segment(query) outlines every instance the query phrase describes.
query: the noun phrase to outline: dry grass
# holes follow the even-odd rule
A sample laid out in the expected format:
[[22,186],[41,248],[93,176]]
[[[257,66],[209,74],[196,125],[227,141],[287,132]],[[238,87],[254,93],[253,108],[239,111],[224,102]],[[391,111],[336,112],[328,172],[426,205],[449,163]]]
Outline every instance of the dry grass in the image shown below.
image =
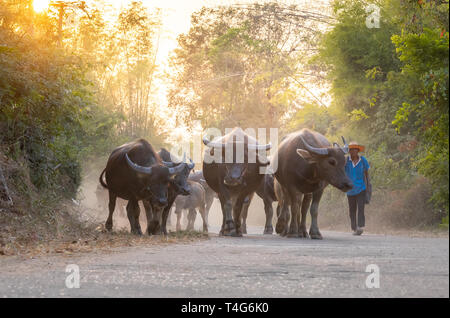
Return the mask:
[[128,233],[130,232],[121,231],[109,233],[102,230],[98,229],[91,233],[80,238],[73,237],[71,240],[66,240],[55,239],[48,241],[34,244],[30,242],[23,244],[6,244],[0,247],[0,255],[13,256],[11,255],[33,256],[37,256],[57,254],[64,254],[87,253],[95,251],[110,251],[115,248],[120,247],[142,246],[187,243],[208,239],[208,235],[200,232],[171,232],[166,236],[151,236],[145,235],[139,236]]
[[[41,193],[31,183],[27,166],[24,162],[9,160],[0,150],[0,165],[5,176],[10,196],[13,200],[13,205],[8,204],[5,195],[0,196],[0,255],[28,255],[32,256],[58,253],[67,254],[82,252],[90,252],[96,250],[105,250],[117,247],[136,246],[159,244],[184,243],[208,238],[208,236],[198,232],[187,232],[171,233],[167,236],[140,236],[132,235],[128,231],[120,230],[109,233],[97,222],[86,218],[86,210],[71,200],[54,199],[58,196]],[[0,194],[4,192],[4,187],[0,186]]]

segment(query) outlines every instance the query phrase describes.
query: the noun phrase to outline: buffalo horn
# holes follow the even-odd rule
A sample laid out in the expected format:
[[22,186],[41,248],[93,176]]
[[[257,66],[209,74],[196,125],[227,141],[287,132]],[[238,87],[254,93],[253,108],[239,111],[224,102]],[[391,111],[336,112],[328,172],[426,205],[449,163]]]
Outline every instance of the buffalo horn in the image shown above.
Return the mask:
[[314,153],[318,155],[328,155],[328,149],[326,148],[319,148],[313,147],[306,142],[303,137],[303,136],[300,135],[300,137],[307,151]]
[[221,143],[217,143],[209,141],[206,137],[205,135],[202,140],[205,145],[209,147],[216,148],[221,148],[225,147],[225,144]]
[[269,143],[264,145],[254,144],[248,144],[248,149],[253,150],[267,150],[271,149],[272,146],[270,142]]
[[147,174],[151,174],[152,168],[153,167],[145,167],[138,165],[133,162],[132,162],[127,153],[125,154],[126,160],[127,162],[130,167],[134,170],[141,173]]
[[341,148],[346,155],[349,151],[349,147],[344,137],[345,136],[341,136],[344,144],[344,147]]
[[172,175],[180,173],[184,168],[184,164],[182,163],[178,164],[178,165],[174,167],[168,168],[169,170],[169,174]]
[[190,161],[189,165],[188,163],[188,168],[191,169],[193,169],[195,165],[191,158],[189,159]]
[[161,160],[162,164],[167,167],[174,167],[176,164],[172,162],[169,162]]

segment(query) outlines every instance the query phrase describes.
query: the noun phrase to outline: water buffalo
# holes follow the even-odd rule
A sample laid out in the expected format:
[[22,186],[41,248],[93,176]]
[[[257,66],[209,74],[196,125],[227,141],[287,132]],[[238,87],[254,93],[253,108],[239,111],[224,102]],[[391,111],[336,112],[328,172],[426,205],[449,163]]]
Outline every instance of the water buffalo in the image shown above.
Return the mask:
[[216,193],[212,188],[208,186],[205,179],[204,178],[203,173],[200,169],[200,171],[192,172],[189,176],[188,180],[194,181],[200,183],[203,187],[205,191],[205,192],[206,214],[209,215],[209,211],[212,205],[214,198],[217,197]]
[[191,193],[186,196],[179,196],[175,199],[175,203],[176,207],[175,212],[177,219],[176,230],[179,231],[181,230],[181,225],[180,221],[182,214],[183,209],[189,211],[188,217],[188,221],[187,230],[194,230],[194,224],[197,212],[196,211],[197,208],[203,220],[203,231],[208,233],[208,215],[206,210],[205,197],[205,190],[201,184],[190,180],[188,180],[191,189]]
[[[166,206],[168,202],[167,195],[170,178],[177,175],[184,169],[183,165],[168,167],[163,164],[159,156],[154,150],[152,146],[144,139],[137,140],[120,146],[113,151],[109,157],[106,167],[102,172],[99,179],[102,186],[109,190],[109,215],[105,225],[107,230],[112,230],[113,223],[112,218],[116,203],[117,196],[128,201],[127,208],[127,215],[129,220],[132,234],[142,234],[139,219],[140,211],[138,201],[151,202],[152,205],[160,207]],[[105,181],[102,179],[105,175]]]
[[187,180],[191,170],[194,168],[194,164],[191,159],[189,164],[185,162],[185,155],[182,161],[163,148],[158,153],[164,164],[171,167],[176,165],[180,167],[178,172],[174,177],[170,179],[167,197],[167,204],[162,207],[154,204],[148,201],[144,201],[144,205],[146,212],[148,225],[147,234],[167,234],[167,218],[168,220],[170,210],[174,202],[178,195],[186,196],[190,194],[191,189]]
[[[289,134],[280,144],[272,160],[278,160],[278,168],[274,173],[279,187],[279,191],[275,188],[281,210],[276,226],[276,232],[291,237],[309,237],[306,228],[306,215],[309,204],[308,197],[302,198],[304,194],[312,194],[312,202],[310,210],[312,220],[309,235],[313,239],[323,239],[317,223],[318,213],[318,206],[325,187],[329,184],[345,192],[353,187],[351,180],[345,174],[345,155],[348,151],[348,146],[344,139],[344,148],[335,143],[332,147],[327,139],[320,133],[305,129]],[[288,230],[289,214],[290,206],[290,226]],[[300,219],[300,205],[302,206]]]
[[202,141],[207,147],[205,150],[203,164],[203,173],[207,183],[218,195],[221,204],[223,216],[223,220],[220,235],[242,236],[241,219],[242,207],[246,198],[254,193],[258,187],[264,175],[260,173],[260,167],[270,164],[266,158],[261,158],[256,150],[270,150],[271,144],[261,145],[257,143],[256,139],[249,136],[240,128],[235,128],[229,133],[210,142],[205,136]]

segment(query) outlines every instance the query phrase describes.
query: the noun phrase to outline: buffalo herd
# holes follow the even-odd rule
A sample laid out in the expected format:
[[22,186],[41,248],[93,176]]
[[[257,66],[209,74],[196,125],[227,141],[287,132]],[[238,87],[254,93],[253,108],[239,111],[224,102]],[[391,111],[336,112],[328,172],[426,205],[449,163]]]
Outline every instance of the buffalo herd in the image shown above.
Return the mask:
[[[322,239],[318,224],[318,206],[325,187],[329,184],[344,192],[352,189],[352,184],[345,172],[345,155],[348,151],[348,145],[343,137],[344,146],[332,144],[320,133],[307,129],[303,129],[285,136],[271,157],[266,156],[266,152],[272,148],[271,144],[259,144],[256,139],[246,133],[240,128],[235,128],[230,132],[223,136],[210,140],[205,135],[203,142],[205,146],[202,171],[194,171],[194,163],[184,155],[181,159],[162,148],[158,153],[145,139],[139,139],[116,148],[110,155],[105,168],[100,175],[100,184],[107,192],[109,214],[105,226],[109,232],[113,228],[113,214],[116,207],[116,201],[126,202],[126,208],[118,208],[126,211],[132,233],[143,234],[139,222],[140,209],[138,202],[142,202],[147,220],[147,235],[167,234],[167,225],[171,209],[174,205],[177,218],[176,231],[181,230],[181,218],[183,210],[187,210],[188,230],[193,230],[197,211],[201,215],[204,232],[208,232],[208,214],[215,197],[219,199],[223,216],[220,235],[239,237],[247,233],[246,220],[250,203],[255,193],[263,200],[266,219],[264,234],[272,234],[273,202],[278,202],[276,210],[277,220],[275,229],[278,234],[289,237],[309,237],[313,239]],[[306,227],[306,215],[309,208],[312,222],[308,233]],[[96,191],[99,202],[106,199],[99,187]]]

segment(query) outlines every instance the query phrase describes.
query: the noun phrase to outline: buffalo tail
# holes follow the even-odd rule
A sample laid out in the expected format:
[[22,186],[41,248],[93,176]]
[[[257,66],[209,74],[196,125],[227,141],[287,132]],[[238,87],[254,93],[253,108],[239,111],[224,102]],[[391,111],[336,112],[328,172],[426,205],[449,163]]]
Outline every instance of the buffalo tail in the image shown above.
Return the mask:
[[106,170],[106,167],[102,172],[99,178],[99,181],[102,186],[107,189],[108,189],[108,187],[103,179],[103,176]]

